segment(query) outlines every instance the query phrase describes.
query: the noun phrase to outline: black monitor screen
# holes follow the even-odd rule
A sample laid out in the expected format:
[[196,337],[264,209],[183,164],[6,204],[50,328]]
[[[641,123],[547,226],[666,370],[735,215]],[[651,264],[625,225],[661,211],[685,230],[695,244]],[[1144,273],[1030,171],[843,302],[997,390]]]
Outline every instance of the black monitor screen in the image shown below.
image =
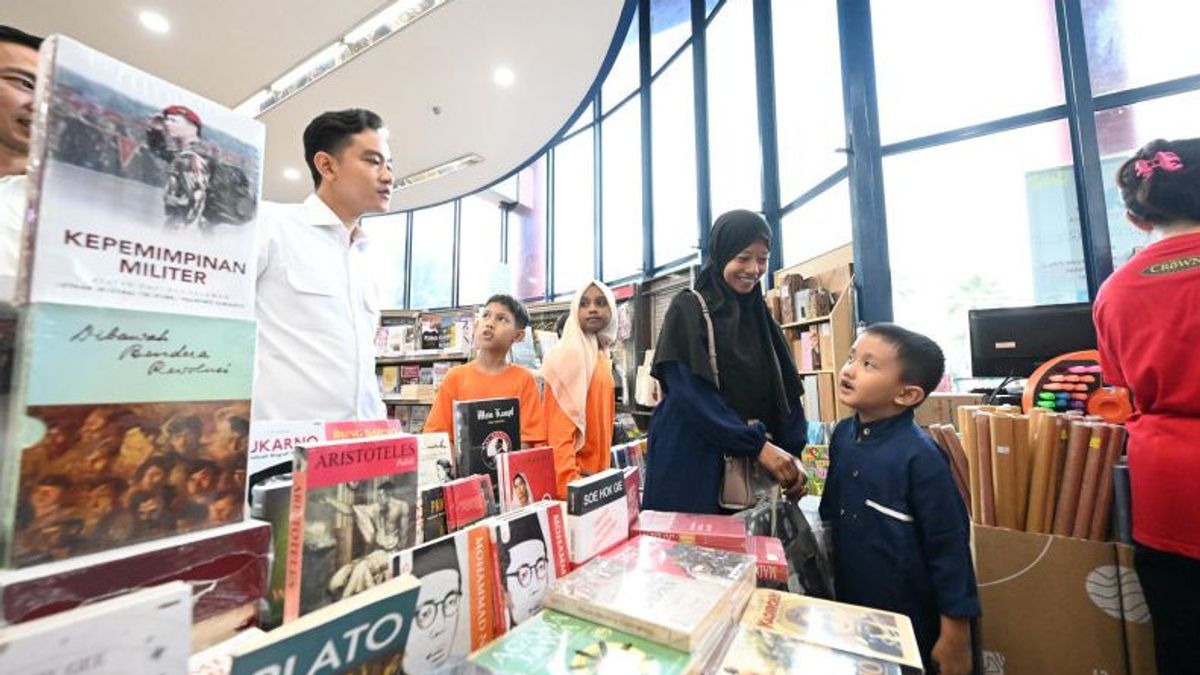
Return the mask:
[[973,377],[1028,377],[1043,363],[1061,354],[1096,348],[1097,341],[1090,302],[1013,308],[969,310],[969,322]]

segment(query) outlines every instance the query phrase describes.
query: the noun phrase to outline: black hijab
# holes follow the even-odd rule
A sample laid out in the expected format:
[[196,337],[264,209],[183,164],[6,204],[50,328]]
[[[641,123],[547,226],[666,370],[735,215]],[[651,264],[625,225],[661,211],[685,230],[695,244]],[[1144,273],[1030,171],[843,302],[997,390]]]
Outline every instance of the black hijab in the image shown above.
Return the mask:
[[[786,340],[780,328],[770,316],[759,285],[745,295],[737,293],[723,280],[724,267],[755,240],[772,241],[772,230],[758,213],[735,209],[720,216],[711,230],[708,261],[699,272],[694,288],[705,298],[713,325],[718,367],[720,371],[720,393],[727,404],[745,420],[758,419],[775,431],[789,418],[793,405],[799,405],[803,388]],[[683,364],[693,373],[716,384],[709,362],[707,330],[696,298],[686,290],[675,298],[666,316],[657,342],[652,373],[657,376],[659,364],[675,361]]]

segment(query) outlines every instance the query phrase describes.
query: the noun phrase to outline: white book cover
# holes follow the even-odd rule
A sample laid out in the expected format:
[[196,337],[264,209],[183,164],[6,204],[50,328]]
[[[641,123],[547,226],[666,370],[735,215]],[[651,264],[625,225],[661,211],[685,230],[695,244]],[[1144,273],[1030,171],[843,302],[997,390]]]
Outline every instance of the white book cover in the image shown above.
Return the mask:
[[176,675],[187,672],[191,638],[192,602],[190,586],[183,582],[172,582],[28,622],[0,629],[0,673],[26,673],[47,674],[86,673],[90,675]]
[[318,420],[288,421],[263,420],[253,420],[250,425],[247,475],[251,477],[262,471],[278,464],[291,462],[296,448],[326,440],[325,422]]
[[262,124],[58,34],[48,39],[41,48],[30,159],[29,208],[17,295],[20,302],[51,302],[234,318],[253,318],[257,220],[265,131]]
[[625,491],[624,471],[620,469],[610,469],[600,473],[568,483],[567,490],[568,527],[572,563],[578,565],[586,562],[600,553],[627,539],[629,535],[629,507]]
[[422,488],[438,485],[449,482],[454,476],[453,453],[448,434],[443,432],[436,433],[424,433],[418,435],[418,485]]

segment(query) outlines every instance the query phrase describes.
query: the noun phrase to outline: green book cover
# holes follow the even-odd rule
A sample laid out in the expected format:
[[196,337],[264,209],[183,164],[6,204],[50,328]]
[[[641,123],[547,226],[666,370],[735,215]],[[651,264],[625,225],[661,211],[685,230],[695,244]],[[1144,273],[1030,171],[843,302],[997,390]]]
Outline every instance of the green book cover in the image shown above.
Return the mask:
[[828,445],[807,445],[802,452],[801,461],[808,479],[807,486],[809,495],[816,496],[823,496],[829,463]]
[[614,629],[550,610],[546,610],[528,620],[475,654],[471,660],[498,675],[510,674],[533,675],[569,675],[606,672],[648,675],[671,675],[689,672],[689,654]]

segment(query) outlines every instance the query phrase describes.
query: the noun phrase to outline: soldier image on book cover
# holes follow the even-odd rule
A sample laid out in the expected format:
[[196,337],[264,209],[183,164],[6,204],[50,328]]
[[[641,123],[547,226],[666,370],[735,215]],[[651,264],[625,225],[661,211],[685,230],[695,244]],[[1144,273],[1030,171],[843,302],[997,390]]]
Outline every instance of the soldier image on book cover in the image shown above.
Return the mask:
[[237,521],[243,517],[250,401],[207,401],[203,402],[30,406],[27,414],[46,426],[42,439],[22,452],[14,537],[14,563],[20,567]]
[[43,50],[38,105],[45,113],[36,119],[31,168],[37,191],[31,205],[35,217],[32,301],[93,302],[131,309],[156,309],[246,318],[253,315],[253,267],[264,136],[262,124],[61,36],[54,36]]
[[415,544],[415,500],[417,475],[414,470],[403,474],[382,476],[310,490],[306,499],[303,571],[300,612],[304,613],[358,593],[387,580],[391,554]]

